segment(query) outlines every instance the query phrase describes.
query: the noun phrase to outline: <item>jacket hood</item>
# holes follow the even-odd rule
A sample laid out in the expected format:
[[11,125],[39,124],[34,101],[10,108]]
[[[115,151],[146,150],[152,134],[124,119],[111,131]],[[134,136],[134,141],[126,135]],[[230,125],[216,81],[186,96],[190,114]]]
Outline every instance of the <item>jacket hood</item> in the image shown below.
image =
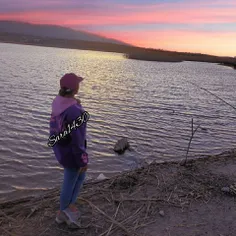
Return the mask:
[[72,98],[68,98],[57,95],[55,99],[53,100],[52,105],[52,116],[57,116],[64,112],[66,109],[75,104],[77,104],[77,103],[76,99]]

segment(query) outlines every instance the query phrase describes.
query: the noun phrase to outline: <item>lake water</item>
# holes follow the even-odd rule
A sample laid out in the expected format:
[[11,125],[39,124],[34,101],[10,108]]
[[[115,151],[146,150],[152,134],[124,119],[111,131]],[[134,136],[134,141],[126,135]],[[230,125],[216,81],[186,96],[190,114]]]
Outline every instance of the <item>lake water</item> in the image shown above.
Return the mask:
[[[25,196],[60,185],[62,178],[62,170],[55,158],[52,150],[47,145],[49,122],[51,110],[51,102],[58,92],[60,77],[67,72],[74,72],[86,78],[80,88],[79,96],[86,111],[90,113],[90,119],[87,125],[88,152],[90,157],[90,165],[88,173],[88,179],[95,178],[101,173],[108,177],[119,172],[133,168],[144,161],[164,161],[184,158],[191,133],[191,119],[194,118],[194,127],[200,124],[202,128],[197,131],[192,142],[189,157],[195,157],[205,154],[216,154],[235,147],[236,141],[236,111],[208,93],[189,83],[193,82],[209,90],[236,107],[236,70],[214,64],[196,62],[164,63],[130,60],[124,58],[122,54],[29,46],[0,43],[0,82],[1,92],[0,103],[1,107],[0,120],[1,131],[0,142],[0,201]],[[132,151],[127,151],[122,155],[115,154],[113,148],[116,141],[123,136],[128,136]]]

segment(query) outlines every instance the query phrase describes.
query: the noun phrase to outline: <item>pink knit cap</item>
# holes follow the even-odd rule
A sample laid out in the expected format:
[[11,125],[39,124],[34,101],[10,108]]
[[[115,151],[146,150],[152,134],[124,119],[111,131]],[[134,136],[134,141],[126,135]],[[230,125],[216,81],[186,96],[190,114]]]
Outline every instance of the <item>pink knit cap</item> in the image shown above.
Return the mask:
[[78,76],[73,73],[69,73],[65,74],[61,79],[60,81],[60,85],[61,89],[63,87],[68,88],[72,90],[75,90],[80,82],[84,80],[83,79],[81,76]]

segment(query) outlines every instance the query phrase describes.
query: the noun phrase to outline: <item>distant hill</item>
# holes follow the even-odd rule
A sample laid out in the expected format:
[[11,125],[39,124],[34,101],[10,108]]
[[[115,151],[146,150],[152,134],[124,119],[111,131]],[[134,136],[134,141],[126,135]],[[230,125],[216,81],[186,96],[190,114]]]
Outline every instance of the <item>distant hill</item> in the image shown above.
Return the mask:
[[117,40],[104,37],[96,35],[97,34],[87,33],[88,32],[74,30],[66,27],[51,25],[43,25],[26,23],[22,22],[10,21],[0,21],[0,32],[3,33],[9,33],[26,35],[42,37],[46,37],[58,39],[79,40],[95,42],[112,43],[116,44],[129,45],[125,43]]

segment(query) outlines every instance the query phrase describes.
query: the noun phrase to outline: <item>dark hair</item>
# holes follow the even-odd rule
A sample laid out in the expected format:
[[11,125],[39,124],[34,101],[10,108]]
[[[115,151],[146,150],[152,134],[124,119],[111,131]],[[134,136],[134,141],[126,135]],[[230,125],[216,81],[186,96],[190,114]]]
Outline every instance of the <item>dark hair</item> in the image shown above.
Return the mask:
[[62,87],[59,91],[59,95],[65,97],[63,96],[71,95],[72,97],[73,93],[73,90],[65,87]]

